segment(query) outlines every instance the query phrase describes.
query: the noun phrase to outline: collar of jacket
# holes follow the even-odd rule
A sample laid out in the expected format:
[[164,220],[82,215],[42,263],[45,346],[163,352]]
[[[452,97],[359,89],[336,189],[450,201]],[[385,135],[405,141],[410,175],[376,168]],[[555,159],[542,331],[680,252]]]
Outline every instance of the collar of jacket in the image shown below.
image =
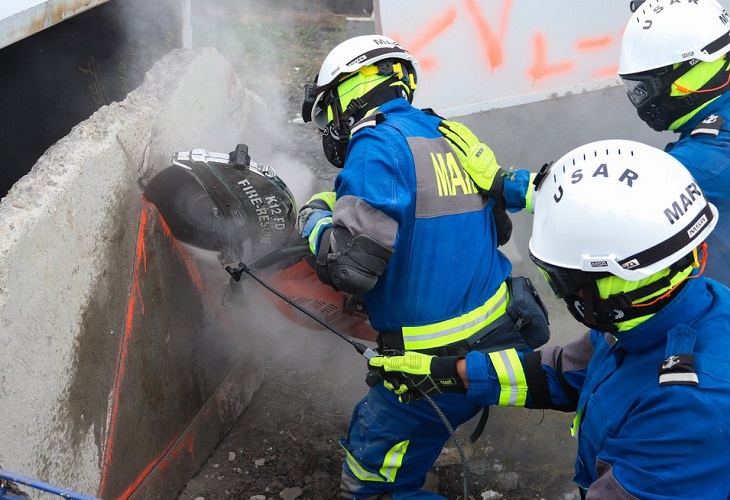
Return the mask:
[[713,303],[713,296],[707,286],[707,280],[701,276],[689,279],[677,296],[651,318],[639,325],[635,328],[614,334],[618,341],[622,345],[629,351],[634,353],[654,348],[659,344],[666,344],[668,332],[678,324],[691,325],[704,316]]
[[686,123],[679,127],[675,132],[680,133],[683,137],[690,132],[702,121],[710,115],[718,111],[730,102],[730,89],[709,104],[694,116]]

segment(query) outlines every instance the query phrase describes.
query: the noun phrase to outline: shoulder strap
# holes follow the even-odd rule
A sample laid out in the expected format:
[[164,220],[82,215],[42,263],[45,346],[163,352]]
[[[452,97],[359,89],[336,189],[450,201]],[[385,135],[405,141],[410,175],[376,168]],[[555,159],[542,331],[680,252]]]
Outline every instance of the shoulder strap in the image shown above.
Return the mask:
[[706,135],[717,136],[724,122],[724,118],[722,116],[715,114],[711,114],[703,120],[691,131],[690,136],[701,135]]
[[356,122],[351,129],[351,134],[355,133],[359,130],[369,127],[374,127],[385,120],[385,114],[379,111],[373,113]]
[[679,385],[698,386],[698,378],[694,368],[694,347],[696,336],[695,330],[686,325],[679,325],[669,331],[665,354],[666,358],[659,366],[659,386],[663,386]]

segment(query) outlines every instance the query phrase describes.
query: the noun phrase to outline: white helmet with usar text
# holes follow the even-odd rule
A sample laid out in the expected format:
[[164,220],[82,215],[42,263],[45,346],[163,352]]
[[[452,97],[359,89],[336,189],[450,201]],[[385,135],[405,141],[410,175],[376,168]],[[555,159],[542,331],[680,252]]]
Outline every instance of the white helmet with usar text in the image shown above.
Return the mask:
[[709,203],[690,173],[678,160],[662,150],[637,142],[625,140],[605,140],[590,143],[572,150],[553,164],[541,180],[535,195],[535,212],[529,250],[532,258],[542,269],[550,271],[554,291],[559,297],[576,291],[576,284],[592,282],[604,276],[613,275],[629,281],[639,281],[667,268],[690,253],[705,240],[717,223],[718,213],[714,205]]

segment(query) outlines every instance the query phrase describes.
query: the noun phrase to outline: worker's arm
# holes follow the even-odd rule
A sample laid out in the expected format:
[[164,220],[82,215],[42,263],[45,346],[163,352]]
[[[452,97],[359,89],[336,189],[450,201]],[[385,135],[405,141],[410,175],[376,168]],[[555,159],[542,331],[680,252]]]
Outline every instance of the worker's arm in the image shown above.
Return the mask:
[[587,334],[564,347],[548,346],[538,351],[524,353],[512,348],[488,353],[473,350],[464,357],[437,357],[408,352],[400,356],[382,356],[370,359],[370,366],[381,370],[386,382],[386,387],[399,394],[401,401],[422,398],[422,391],[428,394],[442,392],[466,392],[468,400],[480,405],[519,406],[570,411],[576,410],[579,393],[585,378],[585,370],[594,351],[593,342],[601,340],[599,334]]
[[532,201],[534,189],[533,181],[536,175],[525,169],[515,169],[511,167],[506,171],[499,165],[491,148],[484,143],[466,126],[458,122],[443,120],[439,127],[439,131],[450,143],[464,169],[469,175],[477,186],[490,196],[500,201],[503,206],[511,211],[525,209],[532,213],[534,209]]

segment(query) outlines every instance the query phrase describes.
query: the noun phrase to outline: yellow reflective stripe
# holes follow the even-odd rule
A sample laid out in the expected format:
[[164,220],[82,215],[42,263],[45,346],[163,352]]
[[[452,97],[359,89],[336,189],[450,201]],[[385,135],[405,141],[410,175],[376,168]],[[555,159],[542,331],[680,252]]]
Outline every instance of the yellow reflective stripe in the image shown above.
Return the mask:
[[331,211],[335,205],[336,197],[336,193],[333,191],[326,192],[320,192],[315,194],[307,201],[305,205],[310,203],[316,200],[320,200],[325,202]]
[[312,230],[308,238],[310,251],[315,255],[317,255],[318,244],[319,242],[321,229],[323,225],[332,223],[332,217],[324,217],[318,221]]
[[576,413],[572,422],[571,427],[571,436],[577,440],[579,436],[579,428],[581,423],[583,412],[583,408],[580,408]]
[[529,177],[527,192],[525,198],[525,208],[528,213],[534,213],[533,198],[535,189],[534,188],[534,181],[536,177],[537,173],[531,173]]
[[503,406],[524,406],[526,402],[527,390],[527,386],[526,379],[523,368],[515,348],[501,351],[488,353],[497,374],[500,384],[500,393],[498,405]]
[[386,455],[382,466],[380,472],[385,479],[389,482],[394,482],[398,471],[402,463],[405,454],[408,447],[409,441],[403,441],[403,442],[396,444]]
[[350,470],[356,477],[362,481],[384,482],[387,481],[376,473],[372,473],[363,468],[359,464],[351,454],[346,449],[346,461],[347,465]]
[[486,326],[505,313],[508,295],[506,282],[502,282],[496,293],[481,306],[458,317],[429,325],[402,327],[404,346],[406,350],[414,350],[425,349],[443,346],[466,339]]
[[346,462],[350,470],[356,477],[362,481],[381,482],[387,482],[391,483],[395,481],[396,475],[401,465],[409,444],[408,440],[395,444],[386,454],[383,463],[378,473],[371,472],[360,465],[347,449],[345,449],[346,455]]

